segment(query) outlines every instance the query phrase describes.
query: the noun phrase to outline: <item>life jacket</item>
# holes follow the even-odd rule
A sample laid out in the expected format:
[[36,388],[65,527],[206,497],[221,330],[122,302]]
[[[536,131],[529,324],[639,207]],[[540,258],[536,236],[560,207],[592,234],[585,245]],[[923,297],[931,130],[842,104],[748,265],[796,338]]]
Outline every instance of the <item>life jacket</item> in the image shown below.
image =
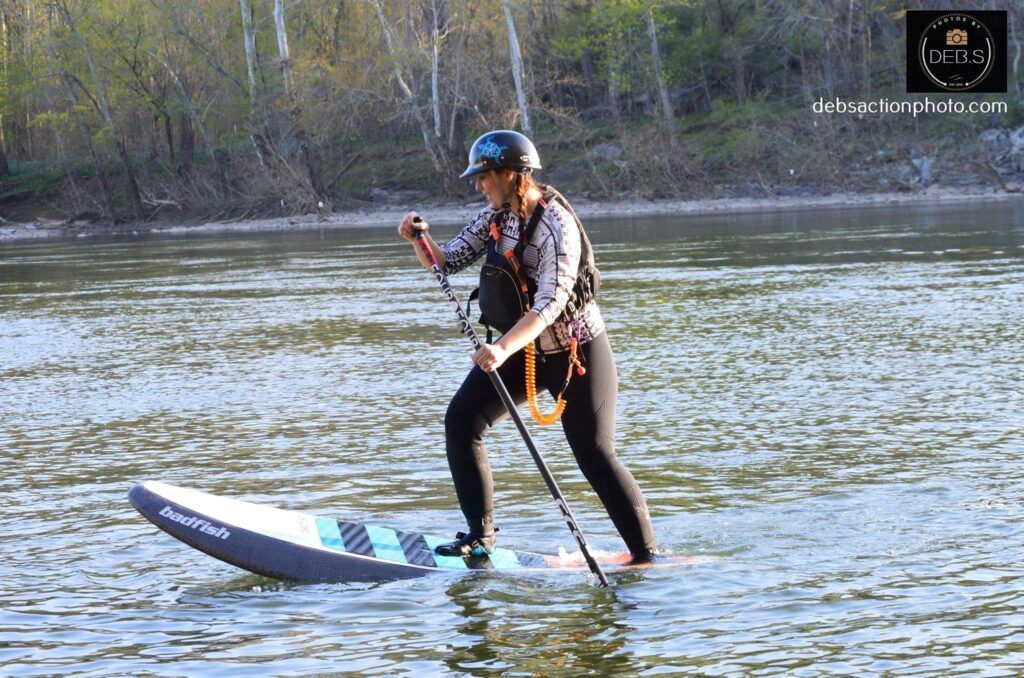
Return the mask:
[[516,247],[500,254],[501,227],[508,218],[510,210],[507,206],[493,214],[489,223],[486,256],[480,275],[480,286],[469,296],[470,302],[478,298],[481,312],[480,322],[487,327],[488,343],[492,343],[492,328],[506,333],[532,306],[536,292],[536,281],[526,273],[522,263],[522,255],[549,204],[553,201],[559,201],[573,217],[579,230],[581,242],[581,254],[575,284],[559,320],[568,321],[574,319],[590,301],[594,299],[600,287],[600,273],[595,264],[593,248],[579,218],[568,202],[559,192],[548,186],[543,186],[544,195],[535,208],[525,228],[520,224],[520,237]]

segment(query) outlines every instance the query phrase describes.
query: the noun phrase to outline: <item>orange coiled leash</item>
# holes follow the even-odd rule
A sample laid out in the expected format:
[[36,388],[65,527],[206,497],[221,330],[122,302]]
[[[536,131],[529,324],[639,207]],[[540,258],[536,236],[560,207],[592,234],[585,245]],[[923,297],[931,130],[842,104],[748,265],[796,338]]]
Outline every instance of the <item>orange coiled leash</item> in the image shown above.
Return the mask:
[[[537,403],[536,384],[536,363],[534,346],[532,342],[525,346],[525,383],[528,405],[531,416],[539,425],[549,425],[559,420],[565,409],[566,402],[563,396],[564,388],[557,398],[554,411],[546,415],[540,411]],[[570,377],[572,365],[570,363]]]
[[574,369],[580,377],[586,374],[586,370],[577,357],[578,341],[574,335],[571,340],[571,346],[566,377],[561,389],[556,399],[555,409],[550,414],[545,414],[540,411],[537,403],[536,384],[536,361],[533,341],[525,346],[525,384],[528,404],[531,416],[539,425],[549,425],[559,420],[563,413],[567,404],[564,395],[570,383]]

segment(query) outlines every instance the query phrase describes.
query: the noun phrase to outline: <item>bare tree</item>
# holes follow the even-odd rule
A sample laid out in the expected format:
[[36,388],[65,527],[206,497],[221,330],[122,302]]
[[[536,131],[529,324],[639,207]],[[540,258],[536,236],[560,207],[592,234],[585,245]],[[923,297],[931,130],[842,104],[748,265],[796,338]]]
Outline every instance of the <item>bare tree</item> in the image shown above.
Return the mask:
[[70,81],[69,75],[58,57],[51,32],[48,36],[46,47],[52,59],[54,67],[68,102],[72,115],[78,126],[92,160],[95,171],[100,184],[103,201],[103,208],[106,212],[106,217],[115,222],[118,218],[110,182],[93,141],[93,135],[81,112],[80,102],[76,92]]
[[[10,95],[10,81],[9,72],[12,53],[9,19],[6,6],[1,6],[0,11],[0,37],[3,43],[2,80],[0,84],[0,91],[5,99]],[[10,172],[5,150],[6,142],[4,135],[4,127],[3,110],[0,108],[0,177]]]
[[[53,127],[54,136],[60,156],[60,164],[75,204],[79,204],[80,192],[77,183],[74,178],[67,152],[63,134],[61,131],[60,126],[55,124]],[[46,105],[48,111],[55,111],[56,107],[50,93],[49,88],[41,83],[40,90]]]
[[431,82],[432,106],[434,121],[434,133],[437,140],[442,138],[442,121],[439,91],[439,45],[441,38],[439,27],[439,0],[430,0],[430,6],[432,18],[431,43]]
[[227,179],[223,168],[217,157],[211,138],[200,116],[193,105],[188,90],[176,70],[171,67],[167,61],[161,58],[154,51],[149,55],[163,65],[172,78],[179,92],[183,104],[187,109],[192,120],[197,128],[209,156],[214,166],[222,186],[227,186]]
[[264,143],[257,114],[256,79],[256,58],[255,37],[252,25],[252,18],[248,0],[239,0],[243,30],[243,39],[246,58],[249,110],[250,140],[256,153],[260,165],[265,167],[266,163],[264,157]]
[[412,109],[421,129],[424,145],[437,172],[444,172],[443,155],[439,153],[425,117],[416,100],[415,94],[411,90],[403,77],[400,63],[395,49],[390,31],[379,0],[371,0],[381,25],[386,46],[392,62],[395,80]]
[[666,82],[663,74],[660,54],[653,14],[653,2],[648,2],[646,8],[646,18],[649,37],[651,54],[656,82],[660,98],[662,116],[665,127],[674,143],[678,143],[672,106]]
[[[35,4],[31,2],[23,2],[24,29],[22,31],[22,37],[23,41],[22,46],[25,61],[30,62],[33,56],[33,52],[30,27],[33,22],[32,12]],[[25,134],[27,147],[29,150],[29,155],[32,155],[33,139],[31,119],[32,121],[31,99],[26,99],[24,106],[25,120]]]
[[284,9],[283,0],[275,0],[274,11],[274,18],[282,73],[286,95],[290,96],[292,88],[291,79],[290,59],[284,15]]
[[65,2],[61,1],[56,6],[61,13],[70,32],[75,38],[82,50],[96,91],[93,101],[105,124],[111,131],[114,137],[116,150],[125,172],[128,185],[129,196],[137,219],[141,221],[145,218],[145,212],[134,170],[126,149],[125,143],[111,114],[109,106],[105,83],[99,74],[87,42],[79,30]]
[[474,18],[476,3],[470,2],[461,14],[460,26],[458,30],[459,37],[455,54],[453,58],[455,65],[455,70],[450,109],[450,118],[447,145],[447,151],[457,164],[466,157],[465,140],[465,97],[462,90],[464,65],[466,58],[466,50],[467,40],[471,32],[469,28]]
[[507,24],[511,63],[522,121],[523,130],[529,134],[532,134],[523,80],[523,65],[513,17],[509,0],[501,0]]
[[248,88],[250,103],[250,114],[253,115],[254,111],[256,96],[255,42],[248,0],[239,0],[242,20],[244,48],[246,55],[246,59]]

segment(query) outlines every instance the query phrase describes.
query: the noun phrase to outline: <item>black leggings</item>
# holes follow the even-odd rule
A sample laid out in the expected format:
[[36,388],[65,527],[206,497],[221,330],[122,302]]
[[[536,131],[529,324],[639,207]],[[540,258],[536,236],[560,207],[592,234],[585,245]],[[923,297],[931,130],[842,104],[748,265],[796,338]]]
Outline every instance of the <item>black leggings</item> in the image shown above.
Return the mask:
[[[565,396],[567,403],[561,421],[567,440],[584,475],[596,492],[633,556],[646,556],[655,549],[655,542],[645,499],[634,478],[615,454],[615,414],[618,383],[614,359],[606,333],[579,347],[587,370],[584,376],[574,375]],[[474,366],[450,403],[445,418],[447,456],[461,508],[472,532],[484,523],[493,521],[494,504],[492,475],[483,439],[488,429],[509,416],[487,374]],[[567,352],[547,356],[536,355],[538,393],[546,388],[554,397],[560,390],[565,378],[568,356]],[[525,351],[518,351],[497,370],[513,398],[521,406],[525,401]],[[542,410],[550,410],[551,402],[546,400]]]

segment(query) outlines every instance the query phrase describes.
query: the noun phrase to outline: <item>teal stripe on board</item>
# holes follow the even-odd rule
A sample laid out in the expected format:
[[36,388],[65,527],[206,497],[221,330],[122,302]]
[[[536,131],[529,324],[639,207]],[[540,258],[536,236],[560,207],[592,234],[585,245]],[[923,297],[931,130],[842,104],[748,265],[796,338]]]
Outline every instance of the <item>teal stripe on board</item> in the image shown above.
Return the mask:
[[366,530],[371,540],[375,554],[380,559],[404,564],[408,562],[395,531],[391,529],[365,525]]
[[337,521],[320,517],[317,517],[316,522],[318,531],[322,544],[329,548],[343,552],[346,552],[344,541],[340,533]]
[[502,549],[498,548],[493,551],[488,556],[495,569],[506,569],[523,568],[522,564],[519,560],[515,552],[509,549]]
[[[468,569],[464,559],[458,556],[447,556],[434,553],[434,558],[439,569],[450,569],[459,570]],[[450,539],[435,536],[423,535],[428,546],[432,551],[440,544],[450,541]]]

